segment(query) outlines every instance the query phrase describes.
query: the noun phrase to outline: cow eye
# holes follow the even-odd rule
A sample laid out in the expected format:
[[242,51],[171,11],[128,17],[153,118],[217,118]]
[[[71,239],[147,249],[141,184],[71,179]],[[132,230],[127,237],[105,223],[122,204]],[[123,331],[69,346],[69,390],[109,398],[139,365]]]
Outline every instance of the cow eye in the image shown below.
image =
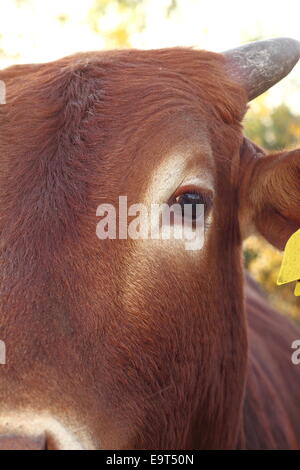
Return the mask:
[[210,195],[205,193],[200,192],[195,190],[190,190],[180,194],[175,198],[175,202],[181,206],[182,216],[186,215],[185,214],[185,210],[188,209],[188,216],[192,218],[192,220],[196,220],[197,216],[197,205],[204,205],[204,213],[206,217],[211,207],[212,203],[212,199]]

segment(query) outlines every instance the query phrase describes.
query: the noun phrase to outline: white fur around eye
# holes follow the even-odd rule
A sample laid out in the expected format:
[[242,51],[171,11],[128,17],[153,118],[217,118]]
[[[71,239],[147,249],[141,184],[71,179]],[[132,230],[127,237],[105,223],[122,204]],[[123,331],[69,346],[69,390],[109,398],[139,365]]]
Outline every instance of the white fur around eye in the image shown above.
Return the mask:
[[151,177],[146,194],[146,202],[160,204],[168,201],[173,194],[182,186],[190,185],[200,189],[198,191],[209,191],[214,195],[214,179],[212,171],[208,168],[200,164],[199,160],[195,158],[195,163],[192,167],[188,164],[191,159],[191,155],[188,157],[186,153],[177,152],[179,153],[173,153],[169,158],[164,160],[154,171]]

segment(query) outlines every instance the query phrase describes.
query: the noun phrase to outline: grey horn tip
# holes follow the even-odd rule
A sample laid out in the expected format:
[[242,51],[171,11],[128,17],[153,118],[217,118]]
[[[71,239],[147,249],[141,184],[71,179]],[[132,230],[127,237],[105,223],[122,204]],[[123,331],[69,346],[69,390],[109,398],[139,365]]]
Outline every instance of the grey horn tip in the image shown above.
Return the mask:
[[255,41],[227,51],[223,53],[227,60],[226,67],[233,79],[238,82],[245,88],[249,101],[263,93],[282,79],[291,71],[298,61],[300,57],[300,42],[294,39],[283,37],[272,39]]

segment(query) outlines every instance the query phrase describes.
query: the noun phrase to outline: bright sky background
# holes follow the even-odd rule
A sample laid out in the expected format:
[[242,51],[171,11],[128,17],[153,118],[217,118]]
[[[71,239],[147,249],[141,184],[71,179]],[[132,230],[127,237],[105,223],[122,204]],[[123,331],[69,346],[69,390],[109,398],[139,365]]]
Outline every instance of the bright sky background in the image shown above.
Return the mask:
[[[236,46],[255,38],[267,38],[279,36],[288,36],[300,40],[300,0],[285,0],[279,3],[272,0],[197,0],[177,0],[178,6],[167,19],[166,11],[172,0],[147,0],[137,6],[144,11],[146,28],[141,32],[137,31],[131,17],[125,18],[120,15],[113,0],[109,6],[104,17],[99,18],[98,27],[100,34],[92,31],[88,19],[88,11],[93,5],[93,0],[0,0],[0,54],[0,67],[4,67],[13,63],[49,61],[79,51],[103,49],[106,45],[104,37],[105,32],[115,28],[124,21],[128,21],[130,30],[130,46],[138,48],[154,48],[176,46],[194,46],[215,51],[222,51]],[[269,92],[266,99],[273,106],[284,100],[296,112],[300,115],[300,65],[298,65],[291,74],[289,79],[284,81]],[[59,20],[62,15],[67,16],[68,21],[64,22]]]

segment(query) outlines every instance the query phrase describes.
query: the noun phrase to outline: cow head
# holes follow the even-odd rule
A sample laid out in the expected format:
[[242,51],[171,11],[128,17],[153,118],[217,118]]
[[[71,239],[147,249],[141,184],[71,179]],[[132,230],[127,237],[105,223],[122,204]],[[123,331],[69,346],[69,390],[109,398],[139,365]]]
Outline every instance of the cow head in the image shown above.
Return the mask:
[[[80,54],[48,64],[15,67],[0,72],[7,91],[6,104],[0,107],[1,306],[0,337],[6,344],[7,364],[0,366],[0,434],[0,447],[67,448],[232,448],[242,444],[241,414],[246,373],[247,339],[244,309],[241,246],[243,237],[255,228],[279,248],[300,223],[299,152],[286,152],[261,158],[264,152],[243,137],[241,125],[248,101],[283,77],[299,57],[299,45],[294,41],[280,40],[246,47],[223,55],[181,48],[151,51],[122,51]],[[117,206],[119,195],[127,195],[128,204],[142,204],[199,201],[205,206],[205,235],[202,250],[187,251],[182,240],[102,239],[96,238],[97,208],[103,202]]]

